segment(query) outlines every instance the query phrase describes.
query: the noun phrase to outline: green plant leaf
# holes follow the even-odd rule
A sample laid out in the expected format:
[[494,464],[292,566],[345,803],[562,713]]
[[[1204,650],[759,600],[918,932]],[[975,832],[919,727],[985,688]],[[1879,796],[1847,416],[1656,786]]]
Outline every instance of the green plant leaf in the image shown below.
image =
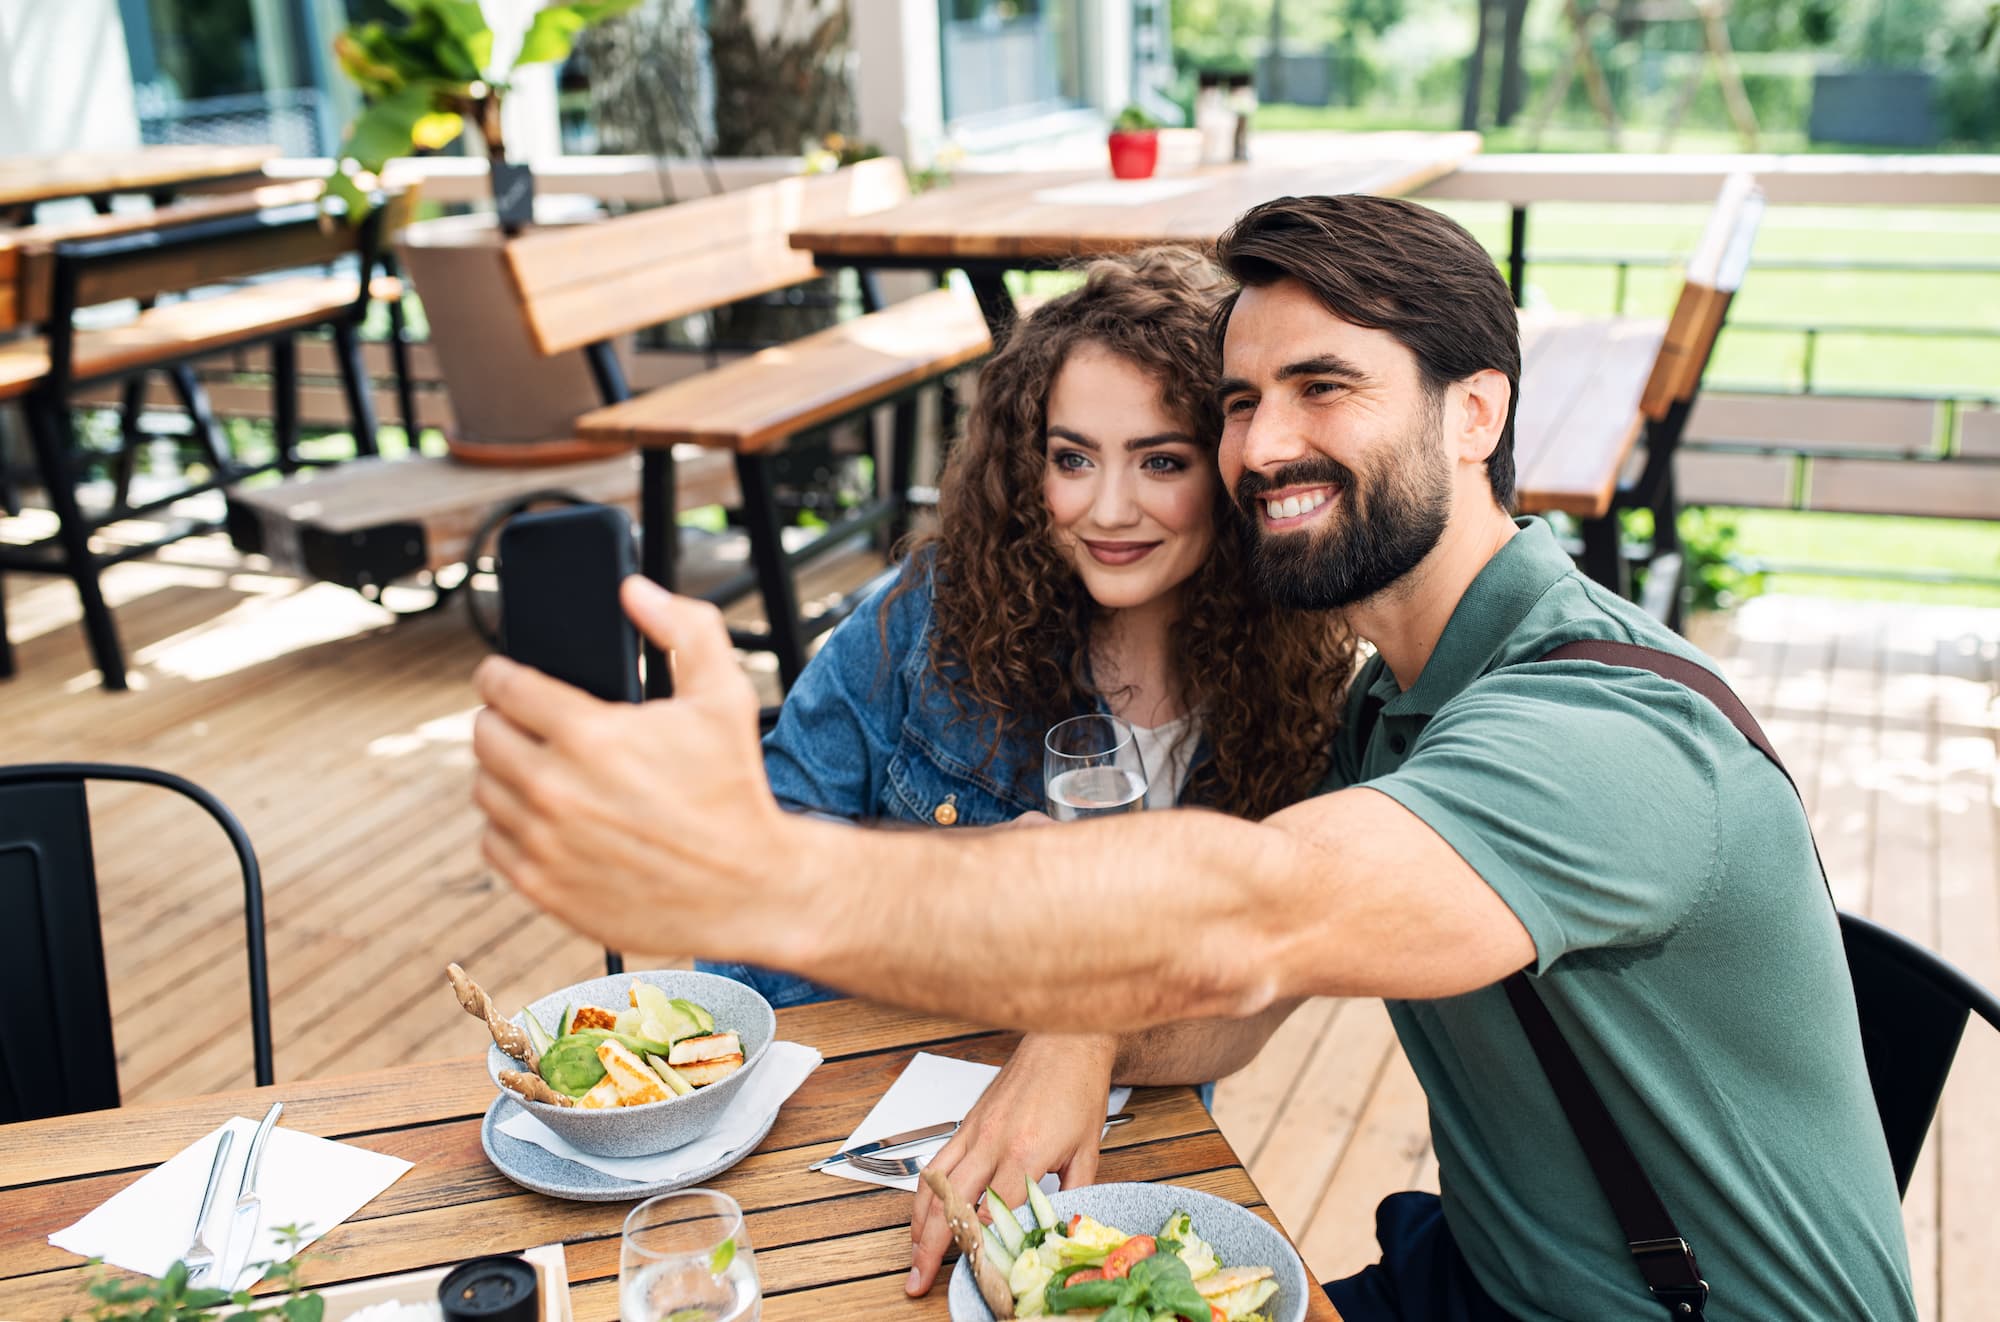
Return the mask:
[[413,12],[420,18],[426,14],[434,18],[449,39],[438,43],[440,54],[463,56],[463,64],[454,59],[451,66],[454,72],[462,72],[467,77],[485,77],[491,62],[494,37],[478,0],[415,0],[416,8]]
[[387,160],[411,153],[416,125],[431,113],[436,85],[426,82],[411,85],[366,107],[355,120],[341,149],[342,156],[353,158],[369,171],[379,171]]
[[576,36],[588,25],[585,19],[572,5],[551,5],[536,13],[524,37],[522,45],[514,63],[515,69],[530,64],[560,61],[567,58],[573,47]]

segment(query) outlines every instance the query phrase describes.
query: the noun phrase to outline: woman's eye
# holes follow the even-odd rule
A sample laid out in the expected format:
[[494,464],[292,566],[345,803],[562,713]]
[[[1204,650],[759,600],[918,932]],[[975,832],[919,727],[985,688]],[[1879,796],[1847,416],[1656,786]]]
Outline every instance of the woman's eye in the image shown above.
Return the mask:
[[1064,471],[1077,471],[1087,466],[1088,462],[1087,457],[1078,451],[1070,450],[1057,452],[1053,459],[1054,466]]
[[1158,473],[1177,473],[1185,470],[1187,464],[1178,457],[1165,454],[1156,454],[1147,457],[1144,465],[1147,470]]

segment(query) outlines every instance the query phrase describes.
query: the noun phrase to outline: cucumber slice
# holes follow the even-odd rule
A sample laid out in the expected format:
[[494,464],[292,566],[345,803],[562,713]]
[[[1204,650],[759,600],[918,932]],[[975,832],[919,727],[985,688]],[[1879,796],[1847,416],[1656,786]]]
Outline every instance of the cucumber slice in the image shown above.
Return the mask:
[[565,1006],[559,1020],[559,1026],[556,1036],[560,1038],[571,1035],[575,1009],[575,1006]]
[[993,1225],[989,1225],[983,1228],[983,1236],[988,1256],[999,1268],[1003,1274],[1011,1275],[1017,1256],[1016,1252],[1010,1251]]
[[522,1014],[528,1036],[538,1058],[547,1053],[554,1044],[555,1040],[542,1026],[531,1010],[523,1009]]
[[1059,1222],[1049,1199],[1033,1178],[1028,1178],[1026,1182],[1027,1200],[1039,1225],[1045,1230],[1054,1230],[1058,1228]]
[[662,1056],[648,1054],[645,1058],[647,1062],[676,1096],[685,1096],[696,1090],[679,1072],[672,1068]]
[[674,998],[671,1002],[672,1006],[693,1020],[699,1028],[699,1035],[712,1034],[715,1030],[715,1019],[710,1011],[698,1004],[682,998]]
[[1012,1211],[990,1186],[985,1195],[985,1206],[992,1219],[992,1227],[1000,1237],[1010,1258],[1018,1256],[1025,1242],[1025,1231]]

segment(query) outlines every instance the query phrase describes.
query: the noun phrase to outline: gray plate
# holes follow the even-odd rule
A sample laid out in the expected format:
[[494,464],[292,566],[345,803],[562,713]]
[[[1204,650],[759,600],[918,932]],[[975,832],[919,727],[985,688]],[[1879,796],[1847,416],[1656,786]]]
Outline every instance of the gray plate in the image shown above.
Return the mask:
[[638,1183],[616,1179],[593,1168],[559,1157],[539,1146],[500,1132],[498,1126],[522,1108],[508,1093],[499,1093],[486,1112],[481,1131],[482,1147],[492,1164],[511,1180],[527,1189],[554,1197],[578,1201],[611,1202],[641,1199],[697,1184],[747,1158],[768,1133],[779,1113],[775,1110],[751,1140],[710,1164],[675,1179]]
[[[1270,1265],[1280,1289],[1264,1307],[1274,1322],[1300,1322],[1305,1317],[1311,1284],[1299,1257],[1284,1236],[1251,1211],[1214,1195],[1170,1184],[1114,1183],[1062,1191],[1050,1197],[1056,1213],[1064,1218],[1080,1212],[1129,1234],[1154,1234],[1176,1210],[1189,1212],[1196,1234],[1213,1246],[1224,1265]],[[952,1322],[993,1322],[992,1314],[980,1296],[968,1263],[961,1257],[951,1277],[948,1301]],[[1035,1223],[1025,1206],[1015,1210],[1024,1227]]]

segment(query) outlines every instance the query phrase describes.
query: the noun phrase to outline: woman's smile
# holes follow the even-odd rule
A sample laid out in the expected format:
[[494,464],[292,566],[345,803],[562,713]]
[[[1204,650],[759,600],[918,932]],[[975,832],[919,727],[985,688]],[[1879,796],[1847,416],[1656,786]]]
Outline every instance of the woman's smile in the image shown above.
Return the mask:
[[1157,541],[1103,541],[1087,539],[1080,539],[1094,559],[1107,566],[1121,566],[1136,563],[1162,544]]

